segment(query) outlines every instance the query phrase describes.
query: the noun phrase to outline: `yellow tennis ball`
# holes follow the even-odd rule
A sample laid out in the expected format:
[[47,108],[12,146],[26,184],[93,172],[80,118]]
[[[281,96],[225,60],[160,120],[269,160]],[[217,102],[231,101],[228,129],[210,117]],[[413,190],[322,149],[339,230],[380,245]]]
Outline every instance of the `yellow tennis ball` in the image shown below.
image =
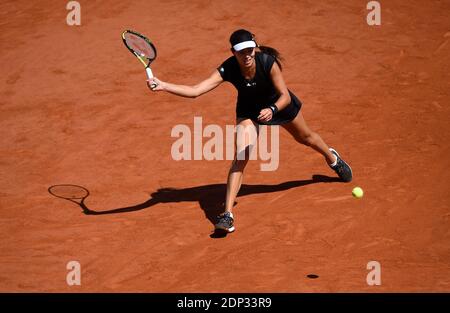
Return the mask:
[[359,187],[355,187],[352,191],[352,195],[356,198],[362,198],[364,193],[362,189]]

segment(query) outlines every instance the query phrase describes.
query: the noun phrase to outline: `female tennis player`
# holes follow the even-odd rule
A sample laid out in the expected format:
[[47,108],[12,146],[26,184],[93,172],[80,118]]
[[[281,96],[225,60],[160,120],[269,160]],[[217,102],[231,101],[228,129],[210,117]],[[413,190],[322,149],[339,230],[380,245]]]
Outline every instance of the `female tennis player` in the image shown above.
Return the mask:
[[[348,182],[352,181],[352,171],[350,167],[333,148],[329,148],[319,135],[311,130],[307,125],[300,111],[302,104],[299,100],[286,86],[281,71],[282,67],[279,52],[273,48],[258,45],[253,34],[247,30],[241,29],[234,32],[230,37],[231,51],[233,55],[225,61],[214,71],[210,77],[193,86],[179,85],[166,82],[155,77],[147,81],[148,85],[153,91],[165,91],[179,96],[195,98],[212,90],[225,81],[232,83],[238,91],[236,111],[236,124],[242,127],[253,127],[258,128],[258,124],[273,125],[280,125],[288,131],[296,141],[312,148],[322,155],[331,169],[335,171],[342,181]],[[234,219],[232,211],[234,203],[242,182],[244,168],[250,159],[247,151],[244,158],[236,157],[239,152],[245,151],[252,148],[248,138],[243,141],[243,146],[237,148],[228,176],[225,206],[225,212],[218,216],[218,220],[214,229],[229,232],[235,231]],[[155,88],[149,86],[156,84]]]

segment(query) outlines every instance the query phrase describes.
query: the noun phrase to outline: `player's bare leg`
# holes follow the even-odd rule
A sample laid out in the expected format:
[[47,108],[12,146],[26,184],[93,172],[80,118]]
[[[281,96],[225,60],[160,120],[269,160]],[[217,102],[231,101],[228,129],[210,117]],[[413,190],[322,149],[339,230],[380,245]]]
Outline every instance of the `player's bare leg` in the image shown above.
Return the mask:
[[241,119],[237,121],[238,131],[236,135],[236,150],[235,157],[229,171],[227,183],[227,192],[225,206],[225,212],[231,212],[238,192],[239,192],[242,182],[243,176],[243,172],[248,161],[258,135],[258,126],[249,119]]
[[318,134],[310,130],[305,121],[301,112],[299,112],[296,118],[291,122],[283,126],[295,139],[296,141],[305,145],[309,146],[323,155],[331,169],[333,169],[343,181],[350,182],[353,176],[351,168],[340,156],[335,149],[329,147]]
[[298,142],[305,145],[309,146],[323,155],[329,165],[333,164],[336,160],[336,158],[330,151],[328,146],[319,135],[311,130],[307,125],[305,121],[301,112],[299,112],[296,118],[291,122],[287,124],[282,125],[294,138]]
[[230,232],[234,231],[234,227],[233,225],[234,221],[232,211],[235,200],[242,184],[244,170],[249,160],[252,150],[257,139],[258,131],[256,124],[249,119],[242,119],[237,121],[236,148],[235,157],[230,168],[227,181],[227,190],[225,204],[225,212],[219,216],[219,222],[215,225],[216,229],[221,229]]

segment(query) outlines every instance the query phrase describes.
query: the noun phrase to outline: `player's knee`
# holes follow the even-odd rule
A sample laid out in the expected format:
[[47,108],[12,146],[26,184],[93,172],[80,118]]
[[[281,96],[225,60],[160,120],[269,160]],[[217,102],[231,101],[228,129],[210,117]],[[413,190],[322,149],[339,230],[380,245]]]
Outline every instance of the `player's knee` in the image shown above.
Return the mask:
[[232,170],[235,171],[243,171],[248,162],[248,159],[244,159],[240,160],[239,159],[235,159],[232,164]]
[[243,145],[237,146],[236,154],[235,155],[235,159],[240,160],[246,160],[248,161],[251,155],[254,148],[254,145],[250,144],[251,145]]

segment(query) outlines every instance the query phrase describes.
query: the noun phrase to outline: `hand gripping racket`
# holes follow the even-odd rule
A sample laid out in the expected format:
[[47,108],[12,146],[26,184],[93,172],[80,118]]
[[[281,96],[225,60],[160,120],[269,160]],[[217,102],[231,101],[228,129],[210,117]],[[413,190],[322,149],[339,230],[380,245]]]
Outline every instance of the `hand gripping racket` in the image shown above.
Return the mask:
[[[156,58],[156,49],[150,40],[141,34],[131,30],[125,30],[122,34],[122,38],[125,45],[131,53],[133,53],[144,66],[147,74],[148,79],[153,78],[153,74],[150,65]],[[156,84],[152,83],[150,87],[155,89]]]

